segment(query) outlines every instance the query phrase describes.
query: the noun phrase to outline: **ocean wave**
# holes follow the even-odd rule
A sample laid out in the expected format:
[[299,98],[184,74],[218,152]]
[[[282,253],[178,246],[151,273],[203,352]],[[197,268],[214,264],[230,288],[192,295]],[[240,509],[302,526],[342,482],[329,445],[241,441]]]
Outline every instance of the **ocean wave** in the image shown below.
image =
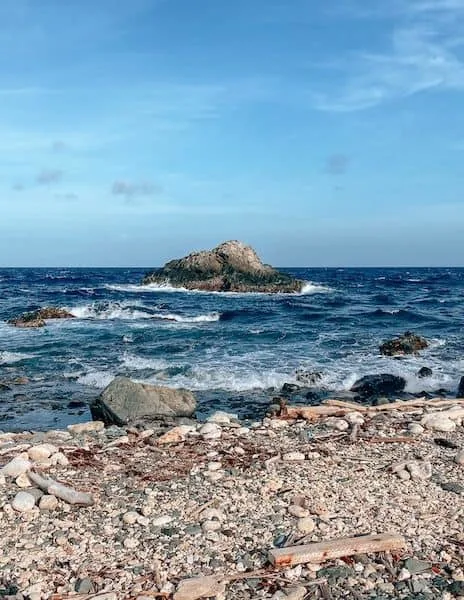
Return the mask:
[[91,303],[93,304],[74,307],[68,307],[69,312],[79,319],[118,320],[116,319],[134,320],[147,319],[167,321],[182,323],[197,323],[216,322],[221,319],[221,314],[217,312],[213,312],[197,315],[183,315],[175,313],[169,313],[153,312],[150,308],[139,305],[124,303],[112,302],[104,303]]
[[81,375],[77,379],[77,383],[83,385],[97,388],[102,389],[109,385],[116,376],[112,373],[107,371],[103,371],[93,370]]
[[[105,288],[112,291],[131,293],[155,293],[153,292],[204,294],[236,297],[257,296],[281,295],[283,294],[271,294],[267,292],[227,292],[200,290],[196,289],[191,290],[183,287],[175,287],[166,283],[160,284],[152,283],[147,285],[137,284],[105,284]],[[309,281],[305,281],[301,291],[283,295],[308,295],[322,293],[328,293],[335,290],[327,286]]]
[[150,369],[157,370],[162,370],[168,368],[168,363],[165,359],[151,358],[147,358],[129,354],[124,354],[121,360],[121,364],[129,369],[138,370]]
[[0,365],[5,364],[5,365],[12,364],[34,357],[34,354],[29,354],[17,352],[2,351],[0,354]]

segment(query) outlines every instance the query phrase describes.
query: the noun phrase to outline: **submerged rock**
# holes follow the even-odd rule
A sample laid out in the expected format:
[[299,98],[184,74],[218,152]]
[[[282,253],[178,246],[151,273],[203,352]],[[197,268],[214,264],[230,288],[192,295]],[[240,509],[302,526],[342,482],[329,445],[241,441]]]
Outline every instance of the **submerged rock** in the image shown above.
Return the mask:
[[153,283],[169,285],[175,287],[208,291],[215,291],[283,293],[300,292],[303,286],[303,282],[276,270],[270,266],[263,264],[253,248],[238,241],[229,241],[221,244],[212,250],[193,253],[183,258],[168,262],[165,266],[146,275],[142,283],[146,285]]
[[414,354],[423,349],[428,348],[428,342],[422,337],[407,331],[400,337],[384,342],[380,347],[380,353],[387,356],[395,356],[409,354]]
[[431,377],[433,373],[432,371],[433,370],[428,367],[421,367],[417,373],[417,377],[422,378],[426,378]]
[[18,317],[8,320],[8,323],[20,328],[36,328],[46,326],[46,320],[53,319],[70,319],[76,317],[64,309],[53,307],[45,307],[34,311],[22,314]]
[[151,418],[166,417],[179,417],[190,416],[196,411],[196,398],[190,391],[138,383],[132,381],[125,377],[116,377],[103,391],[100,396],[91,403],[90,408],[93,419],[102,421],[107,425],[115,425],[122,426],[126,424]]
[[368,375],[356,381],[350,391],[357,393],[361,398],[365,399],[378,396],[395,394],[404,391],[406,384],[406,380],[401,377],[389,374],[380,374],[376,375]]

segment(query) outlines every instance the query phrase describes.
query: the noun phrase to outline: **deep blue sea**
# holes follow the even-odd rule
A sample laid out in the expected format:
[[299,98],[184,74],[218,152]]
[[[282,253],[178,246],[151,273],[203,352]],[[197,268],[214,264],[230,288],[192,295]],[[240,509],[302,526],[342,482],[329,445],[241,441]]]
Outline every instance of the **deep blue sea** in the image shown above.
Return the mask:
[[[422,269],[285,269],[308,283],[302,295],[226,294],[182,291],[139,286],[146,269],[0,269],[0,381],[8,382],[18,377],[28,377],[29,383],[0,391],[0,430],[55,428],[89,418],[87,403],[119,373],[137,380],[197,391],[201,412],[224,406],[249,417],[262,413],[264,406],[283,383],[295,381],[295,371],[299,367],[323,372],[322,386],[329,394],[348,390],[356,379],[366,374],[387,372],[406,376],[410,393],[444,388],[454,392],[464,369],[464,269],[430,268]],[[399,360],[378,355],[379,342],[410,329],[427,337],[432,345],[420,355]],[[45,328],[24,330],[5,324],[8,318],[42,306],[67,307],[77,319],[51,322]],[[433,378],[419,380],[415,374],[422,365],[433,368]]]

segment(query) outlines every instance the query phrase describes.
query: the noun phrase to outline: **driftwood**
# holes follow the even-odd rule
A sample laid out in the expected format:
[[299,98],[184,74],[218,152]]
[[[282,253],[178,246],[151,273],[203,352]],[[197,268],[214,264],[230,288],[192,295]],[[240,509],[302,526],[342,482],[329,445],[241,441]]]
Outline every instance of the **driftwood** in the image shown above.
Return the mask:
[[53,495],[72,505],[89,506],[94,505],[94,499],[90,494],[78,491],[72,488],[48,478],[44,477],[35,471],[29,470],[27,473],[28,478],[37,486],[48,494]]
[[320,563],[337,558],[361,554],[404,549],[406,544],[404,537],[400,535],[385,533],[387,534],[370,535],[348,538],[344,538],[322,542],[271,550],[269,553],[269,560],[273,565],[284,567],[307,563]]
[[[449,400],[435,399],[427,400],[422,398],[412,400],[398,401],[383,405],[375,406],[367,406],[355,403],[331,399],[325,401],[323,405],[311,406],[284,406],[281,411],[280,418],[294,419],[301,418],[311,421],[315,421],[321,418],[330,417],[342,417],[351,412],[359,412],[365,414],[372,414],[394,410],[405,411],[416,408],[439,408],[460,405],[464,405],[464,399],[457,399]],[[461,416],[461,411],[457,408],[455,416]]]

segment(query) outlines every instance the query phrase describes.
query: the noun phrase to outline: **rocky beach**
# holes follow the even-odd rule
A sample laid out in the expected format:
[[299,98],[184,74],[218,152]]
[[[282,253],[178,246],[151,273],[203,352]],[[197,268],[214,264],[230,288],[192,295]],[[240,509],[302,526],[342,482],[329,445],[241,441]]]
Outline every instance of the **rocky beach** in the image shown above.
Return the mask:
[[[153,420],[149,425],[108,426],[98,420],[69,426],[66,430],[0,434],[0,536],[0,596],[13,599],[154,599],[194,600],[201,598],[233,599],[376,598],[464,598],[464,427],[464,401],[435,399],[368,407],[340,401],[306,408],[281,405],[280,414],[243,424],[233,415],[217,411],[204,423],[189,418]],[[273,564],[270,552],[281,549],[292,552],[307,544],[382,533],[404,536],[404,548],[279,567]]]

